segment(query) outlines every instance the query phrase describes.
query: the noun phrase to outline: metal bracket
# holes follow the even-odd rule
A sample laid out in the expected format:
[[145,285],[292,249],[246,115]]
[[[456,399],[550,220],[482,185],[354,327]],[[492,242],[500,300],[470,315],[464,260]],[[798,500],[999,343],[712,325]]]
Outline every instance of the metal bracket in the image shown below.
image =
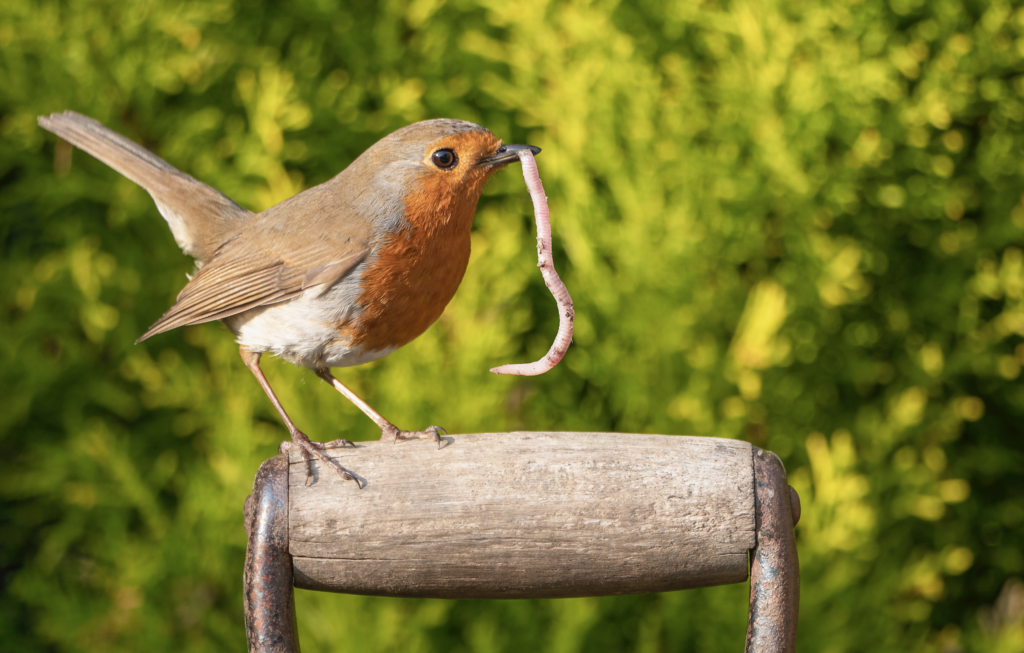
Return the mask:
[[[793,529],[800,518],[800,499],[787,482],[785,471],[777,455],[754,447],[752,451],[754,477],[756,548],[751,551],[750,596],[745,652],[750,653],[790,653],[794,651],[799,608],[799,566]],[[296,653],[300,652],[294,604],[292,559],[288,549],[288,455],[280,455],[265,462],[257,473],[253,493],[245,502],[245,520],[248,542],[244,576],[245,619],[250,653]]]
[[800,517],[800,502],[796,491],[788,485],[785,471],[780,459],[773,453],[753,447],[753,456],[755,488],[755,522],[757,545],[753,551],[750,578],[750,598],[745,652],[750,653],[789,653],[794,651],[799,611],[799,563],[793,530]]
[[253,653],[300,653],[293,590],[292,558],[289,553],[288,496],[288,456],[283,454],[263,462],[255,478],[253,493],[246,499],[244,511],[248,541],[243,581],[245,618],[249,651]]

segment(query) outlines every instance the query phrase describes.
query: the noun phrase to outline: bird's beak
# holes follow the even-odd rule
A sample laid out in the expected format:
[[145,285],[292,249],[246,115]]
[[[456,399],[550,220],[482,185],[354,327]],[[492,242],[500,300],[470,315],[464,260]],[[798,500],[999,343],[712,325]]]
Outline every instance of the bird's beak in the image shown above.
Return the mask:
[[535,156],[541,152],[541,148],[530,145],[517,144],[517,145],[501,145],[493,156],[482,158],[477,164],[493,168],[500,168],[514,161],[518,160],[518,153],[523,150],[530,150]]

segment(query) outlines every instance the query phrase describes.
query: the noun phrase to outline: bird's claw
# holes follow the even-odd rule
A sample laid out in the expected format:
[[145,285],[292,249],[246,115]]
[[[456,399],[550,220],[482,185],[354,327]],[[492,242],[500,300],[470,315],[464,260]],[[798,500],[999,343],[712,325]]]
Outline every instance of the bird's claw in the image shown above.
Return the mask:
[[345,439],[336,439],[329,442],[324,443],[311,441],[311,444],[321,450],[325,449],[341,447],[341,448],[348,447],[356,448],[356,445],[352,441]]
[[434,425],[420,431],[403,431],[390,424],[382,429],[382,435],[381,440],[391,440],[393,444],[401,440],[424,439],[429,439],[437,443],[440,450],[442,441],[441,434],[447,435],[447,430],[440,426]]
[[306,464],[307,472],[306,485],[309,485],[310,481],[314,477],[313,471],[312,458],[315,457],[325,464],[335,469],[341,476],[343,480],[353,480],[361,490],[363,486],[357,477],[322,451],[329,448],[349,446],[356,447],[353,443],[347,440],[340,439],[325,443],[311,441],[303,433],[296,431],[292,436],[292,442],[284,441],[279,447],[279,451],[283,453],[293,448],[299,449]]

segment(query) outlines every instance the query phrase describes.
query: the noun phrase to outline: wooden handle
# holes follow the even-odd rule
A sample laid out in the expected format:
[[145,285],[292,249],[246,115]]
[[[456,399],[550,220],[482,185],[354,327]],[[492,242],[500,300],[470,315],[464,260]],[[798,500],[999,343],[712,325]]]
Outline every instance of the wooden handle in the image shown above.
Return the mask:
[[306,466],[297,450],[291,450],[289,477],[289,544],[297,587],[355,594],[447,598],[545,598],[657,592],[746,581],[749,550],[755,547],[754,481],[751,445],[743,442],[711,438],[633,434],[520,432],[448,436],[440,451],[432,441],[358,443],[358,449],[330,449],[329,453],[366,482],[363,489],[318,464],[314,480],[306,486]]

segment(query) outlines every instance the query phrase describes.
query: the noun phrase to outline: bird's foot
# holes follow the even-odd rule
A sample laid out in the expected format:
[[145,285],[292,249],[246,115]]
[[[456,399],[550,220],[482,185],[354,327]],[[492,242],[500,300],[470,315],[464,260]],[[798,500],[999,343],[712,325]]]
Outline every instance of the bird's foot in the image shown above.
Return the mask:
[[425,439],[431,440],[437,443],[440,450],[442,441],[441,434],[447,435],[447,431],[442,427],[434,425],[419,431],[402,431],[390,423],[382,429],[381,441],[391,441],[396,443],[400,440]]
[[313,477],[312,457],[315,457],[338,472],[344,480],[354,480],[361,489],[363,487],[357,477],[326,454],[323,450],[331,448],[350,446],[356,448],[350,440],[338,439],[325,443],[312,441],[300,431],[296,430],[292,434],[292,442],[282,442],[278,451],[285,452],[295,448],[299,449],[307,467],[307,486]]

